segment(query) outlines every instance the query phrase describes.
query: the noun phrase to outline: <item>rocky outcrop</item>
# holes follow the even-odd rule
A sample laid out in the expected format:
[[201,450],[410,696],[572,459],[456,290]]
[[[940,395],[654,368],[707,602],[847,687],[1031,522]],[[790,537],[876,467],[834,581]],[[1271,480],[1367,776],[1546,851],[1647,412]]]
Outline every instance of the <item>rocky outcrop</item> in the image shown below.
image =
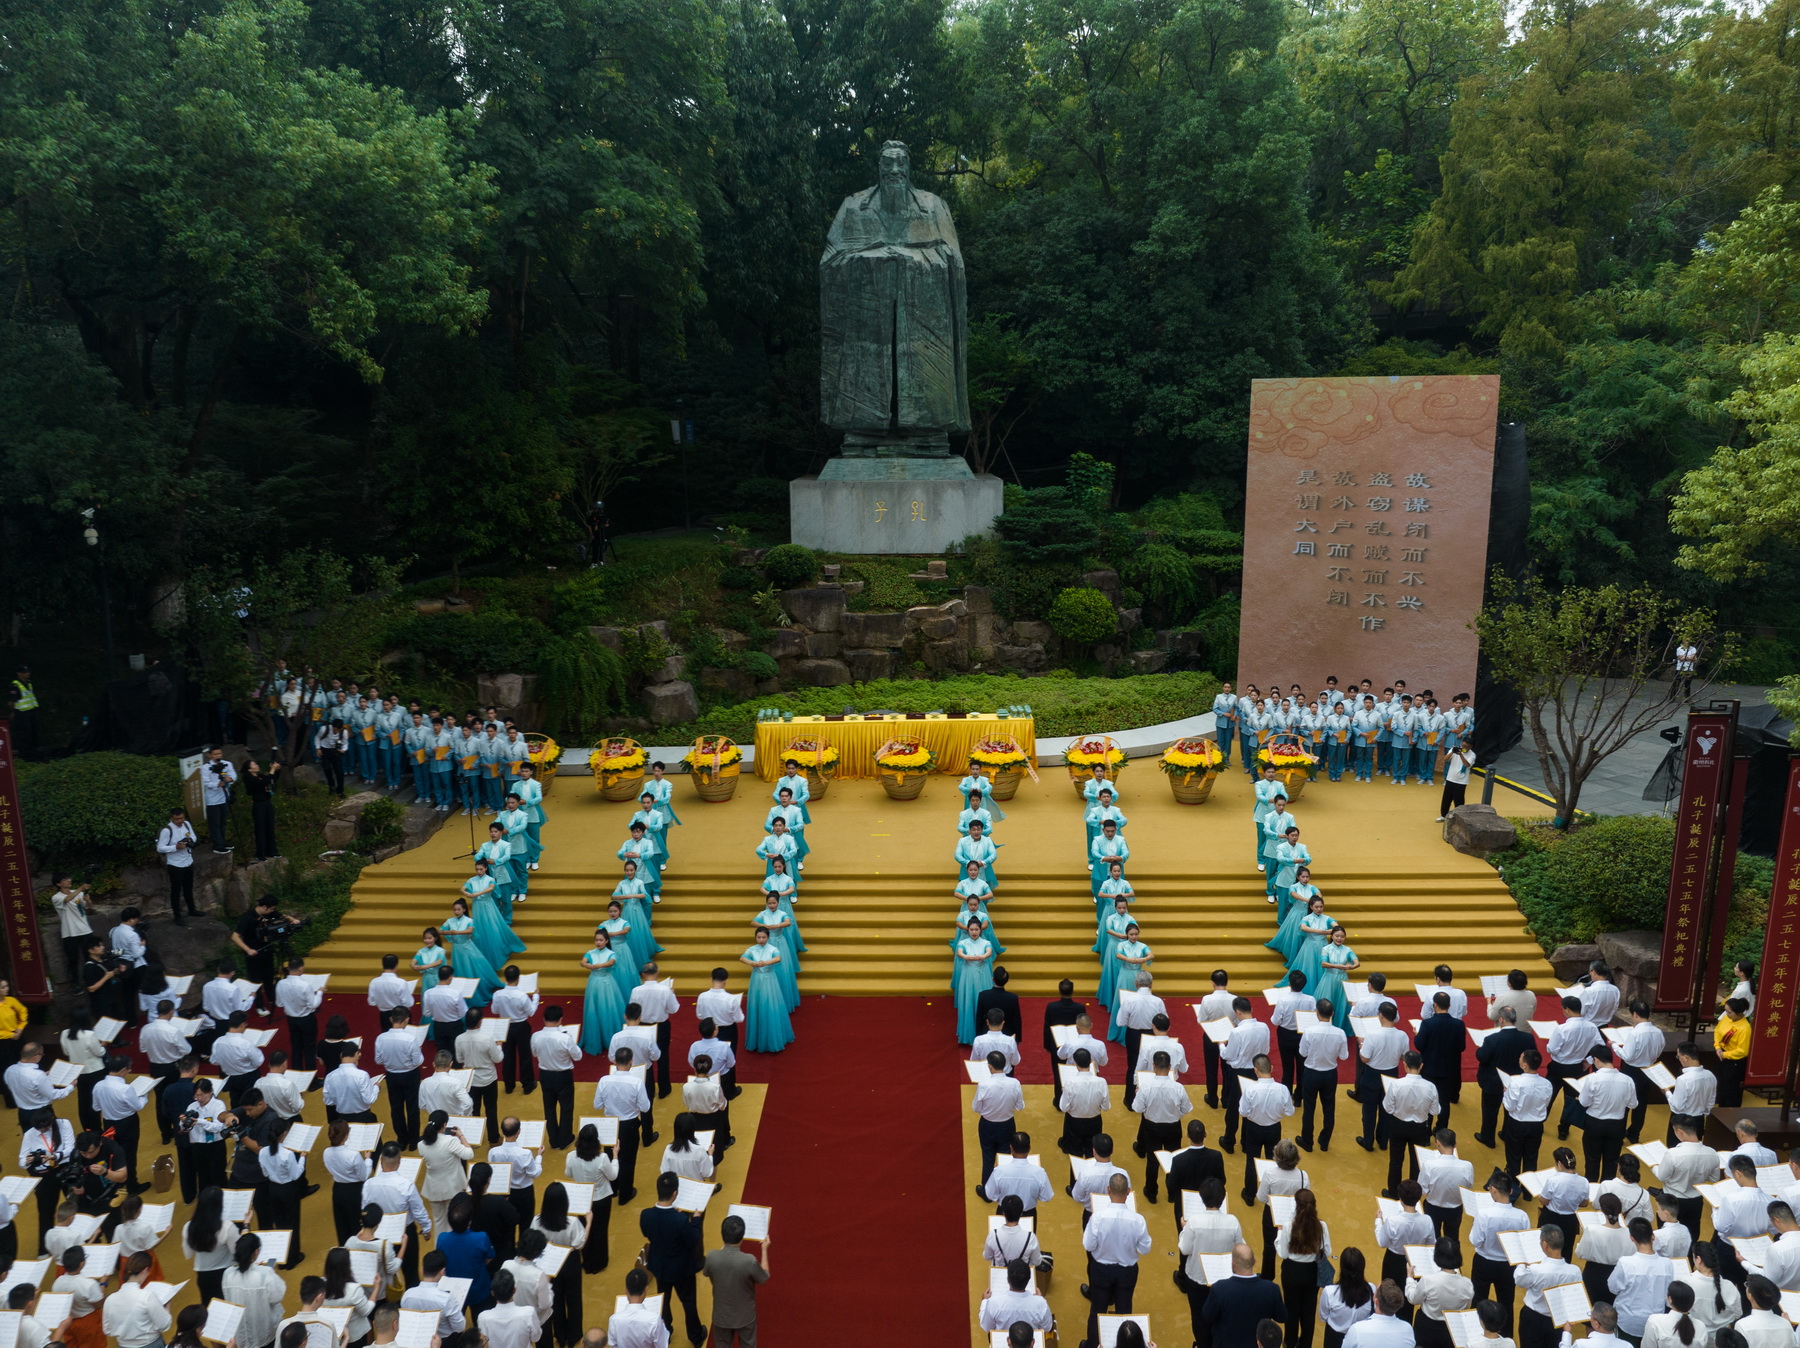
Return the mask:
[[685,723],[697,719],[700,712],[698,697],[692,684],[681,680],[648,685],[641,691],[640,700],[650,721],[659,726]]
[[1461,853],[1485,858],[1510,848],[1517,842],[1517,829],[1490,805],[1470,804],[1457,807],[1445,821],[1443,828],[1443,839]]

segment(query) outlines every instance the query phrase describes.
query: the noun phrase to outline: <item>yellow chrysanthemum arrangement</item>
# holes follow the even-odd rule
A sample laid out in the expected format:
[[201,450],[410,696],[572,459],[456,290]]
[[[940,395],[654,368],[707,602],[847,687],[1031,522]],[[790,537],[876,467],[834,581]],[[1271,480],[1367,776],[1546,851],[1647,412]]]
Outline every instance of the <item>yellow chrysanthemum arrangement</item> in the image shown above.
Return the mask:
[[597,775],[604,773],[627,773],[643,769],[647,761],[647,752],[643,746],[630,739],[610,739],[593,751],[588,759],[590,770]]
[[552,738],[546,735],[526,735],[527,740],[530,745],[529,760],[540,770],[554,766],[559,760],[562,752],[561,746]]
[[882,772],[898,774],[931,773],[936,767],[936,753],[918,740],[895,740],[885,745],[875,754],[875,763]]
[[804,769],[818,770],[823,767],[830,767],[838,762],[840,755],[836,747],[827,744],[817,749],[800,747],[792,744],[781,752],[780,758],[783,763],[795,762]]
[[743,756],[741,748],[733,741],[723,736],[715,737],[708,736],[697,741],[684,757],[684,761],[694,770],[711,772],[735,764],[741,763]]
[[1122,749],[1105,737],[1076,740],[1063,752],[1067,763],[1086,768],[1095,764],[1116,765],[1124,762],[1126,755]]
[[969,756],[971,765],[978,765],[999,771],[1022,768],[1028,758],[1013,740],[1001,740],[982,740],[975,745]]
[[1263,748],[1257,755],[1258,764],[1275,767],[1279,771],[1304,771],[1310,776],[1317,772],[1318,757],[1290,743],[1278,742]]
[[1176,741],[1165,750],[1160,759],[1162,769],[1165,773],[1186,777],[1216,770],[1223,761],[1223,756],[1216,743],[1210,738],[1194,737]]

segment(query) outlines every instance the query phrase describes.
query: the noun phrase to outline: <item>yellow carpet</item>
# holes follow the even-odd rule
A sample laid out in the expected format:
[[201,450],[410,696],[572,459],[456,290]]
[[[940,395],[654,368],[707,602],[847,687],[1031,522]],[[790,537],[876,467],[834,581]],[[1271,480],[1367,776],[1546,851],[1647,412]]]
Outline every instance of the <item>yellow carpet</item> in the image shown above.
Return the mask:
[[[1423,978],[1441,960],[1471,974],[1523,967],[1537,980],[1549,971],[1497,872],[1445,845],[1434,817],[1440,788],[1345,781],[1310,784],[1294,808],[1331,913],[1347,927],[1362,961],[1404,984]],[[875,781],[838,782],[815,804],[798,917],[810,950],[802,977],[806,993],[931,996],[946,989],[954,909],[955,780],[935,776],[917,801],[891,801]],[[1159,985],[1174,992],[1203,991],[1210,969],[1225,964],[1242,986],[1267,986],[1283,966],[1262,944],[1273,933],[1261,877],[1253,870],[1249,780],[1238,770],[1222,774],[1209,803],[1177,805],[1153,761],[1128,767],[1120,782],[1133,857],[1129,872]],[[1046,769],[1037,785],[1026,780],[997,830],[999,897],[992,910],[1017,993],[1052,996],[1059,977],[1089,978],[1093,921],[1083,854],[1082,806],[1063,769]],[[770,800],[766,784],[744,777],[733,801],[708,805],[677,779],[675,802],[685,824],[670,831],[673,862],[655,922],[664,970],[689,994],[705,984],[708,970],[742,951],[760,901],[761,863],[753,854]],[[621,869],[615,856],[634,806],[603,802],[587,777],[555,781],[547,803],[546,853],[514,928],[531,949],[519,963],[540,973],[545,991],[576,996],[585,984],[579,960]],[[410,954],[424,925],[441,921],[470,871],[468,822],[455,815],[428,845],[366,870],[354,890],[355,905],[331,940],[309,958],[309,968],[357,981],[373,976],[381,953]],[[1548,807],[1502,787],[1497,805],[1505,815],[1544,815]]]

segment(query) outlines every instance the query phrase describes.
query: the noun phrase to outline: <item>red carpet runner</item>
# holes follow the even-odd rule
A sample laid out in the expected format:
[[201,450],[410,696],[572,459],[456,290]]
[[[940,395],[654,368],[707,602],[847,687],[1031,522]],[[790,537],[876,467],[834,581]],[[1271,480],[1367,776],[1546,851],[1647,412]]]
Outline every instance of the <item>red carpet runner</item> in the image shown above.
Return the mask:
[[[777,1345],[855,1343],[876,1348],[967,1342],[969,1313],[959,1085],[966,1079],[954,1036],[952,1003],[945,998],[808,998],[793,1019],[798,1040],[780,1055],[747,1055],[769,1087],[746,1183],[746,1201],[774,1206],[771,1283],[759,1294],[759,1341]],[[896,1264],[904,1268],[903,1302],[885,1303],[876,1288],[889,1282]]]

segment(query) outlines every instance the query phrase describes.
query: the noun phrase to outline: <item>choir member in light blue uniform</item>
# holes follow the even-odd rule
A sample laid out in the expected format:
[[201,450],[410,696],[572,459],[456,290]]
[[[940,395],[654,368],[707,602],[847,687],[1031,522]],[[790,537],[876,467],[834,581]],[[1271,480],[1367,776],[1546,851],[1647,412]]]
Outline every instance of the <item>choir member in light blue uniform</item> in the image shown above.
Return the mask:
[[1117,860],[1110,860],[1107,864],[1107,878],[1101,882],[1099,894],[1096,899],[1096,925],[1104,922],[1106,918],[1114,909],[1114,901],[1122,896],[1128,900],[1135,900],[1135,892],[1123,874],[1123,863]]
[[482,798],[481,773],[481,747],[479,735],[472,734],[466,726],[456,731],[452,756],[456,762],[457,783],[460,802],[465,815],[474,816],[480,811]]
[[[466,999],[471,1007],[487,1005],[493,992],[504,986],[503,980],[475,938],[475,923],[470,915],[471,901],[466,898],[458,898],[452,904],[452,917],[440,924],[440,931],[449,943],[451,960],[456,977],[477,979],[478,986],[475,994]],[[492,880],[485,873],[485,863],[476,863],[477,877],[464,885],[465,891],[478,880],[491,890]]]
[[478,741],[481,761],[479,777],[484,808],[487,812],[497,814],[503,806],[507,750],[506,744],[491,722],[484,730]]
[[416,794],[415,803],[437,805],[430,763],[433,732],[420,713],[409,716],[408,724],[403,733],[403,753],[409,765]]
[[1372,696],[1364,695],[1361,707],[1351,715],[1352,727],[1351,754],[1355,781],[1372,782],[1378,751],[1379,738],[1384,722]]
[[770,943],[780,949],[783,958],[776,970],[784,989],[787,1007],[790,1012],[799,1008],[798,974],[800,970],[798,956],[791,939],[792,919],[780,910],[778,899],[773,893],[764,897],[764,908],[753,917],[753,924],[770,931]]
[[767,823],[771,831],[756,847],[754,854],[765,861],[765,877],[773,873],[773,862],[778,857],[785,861],[787,870],[794,881],[796,892],[800,879],[797,869],[799,854],[798,844],[787,830],[784,818],[777,816]]
[[582,955],[581,961],[587,976],[583,1008],[580,1044],[584,1054],[597,1055],[605,1053],[613,1037],[624,1025],[625,997],[615,972],[619,956],[611,947],[610,933],[602,926],[596,928],[592,947]]
[[1006,947],[998,940],[985,899],[975,894],[970,894],[963,897],[963,906],[956,914],[957,937],[964,936],[972,923],[979,922],[987,938],[992,945],[996,956],[1004,954]]
[[1116,824],[1109,819],[1102,823],[1100,835],[1093,840],[1089,848],[1089,863],[1091,894],[1097,904],[1100,897],[1100,887],[1110,872],[1109,862],[1115,860],[1123,864],[1129,861],[1130,853],[1129,845],[1117,832]]
[[1291,914],[1296,931],[1299,917],[1304,915],[1309,899],[1321,892],[1312,881],[1312,873],[1307,865],[1302,864],[1295,868],[1295,881],[1282,898],[1280,910],[1284,924]]
[[629,952],[629,966],[627,973],[634,976],[663,949],[653,936],[652,907],[638,864],[628,859],[624,864],[623,876],[615,887],[612,898],[621,905],[621,918],[630,928],[624,936],[625,951],[621,951],[621,959]]
[[1394,784],[1404,785],[1414,762],[1414,750],[1418,735],[1418,715],[1412,704],[1410,696],[1401,698],[1399,708],[1389,717],[1390,745],[1390,759]]
[[974,808],[971,803],[971,797],[977,795],[981,796],[980,807],[987,809],[994,822],[1002,821],[1007,817],[990,796],[991,784],[988,778],[979,772],[972,770],[959,781],[958,788],[963,800],[964,809]]
[[[1139,939],[1139,929],[1134,920],[1127,927],[1124,939],[1119,942],[1112,953],[1115,970],[1109,1009],[1110,1022],[1107,1039],[1124,1044],[1128,1030],[1119,1017],[1119,1003],[1122,992],[1137,992],[1136,975],[1142,969],[1146,969],[1153,959],[1151,949]],[[1135,1070],[1135,1065],[1130,1065],[1126,1070]]]
[[516,727],[509,725],[501,737],[504,745],[503,760],[503,795],[515,793],[525,764],[529,761],[530,745],[519,733]]
[[537,861],[537,850],[529,835],[529,816],[517,794],[509,794],[506,798],[506,807],[495,820],[502,826],[512,854],[511,858],[519,884],[515,902],[522,902],[528,890],[529,870],[534,868]]
[[468,899],[474,921],[473,934],[477,945],[492,968],[498,970],[505,966],[514,953],[527,948],[517,938],[510,925],[502,916],[495,897],[499,883],[486,858],[477,858],[476,875],[464,884],[463,891]]
[[1297,879],[1297,869],[1302,866],[1309,866],[1312,858],[1305,844],[1301,841],[1297,825],[1290,824],[1281,842],[1277,844],[1274,861],[1275,876],[1273,894],[1279,901],[1278,910],[1284,917],[1287,904],[1287,897]]
[[1084,814],[1084,821],[1086,829],[1086,845],[1091,849],[1094,839],[1101,834],[1103,824],[1110,820],[1115,826],[1115,832],[1122,836],[1129,820],[1113,802],[1111,791],[1103,788],[1096,803],[1088,806]]
[[1266,746],[1277,727],[1277,718],[1267,702],[1258,700],[1250,714],[1244,718],[1244,725],[1248,731],[1245,742],[1248,760],[1247,771],[1254,777],[1260,772],[1260,752]]
[[997,856],[997,845],[985,837],[985,827],[978,820],[970,824],[969,835],[960,838],[954,850],[954,857],[959,877],[965,874],[969,862],[974,861],[982,865],[982,877],[992,889],[997,888],[994,869],[994,862]]
[[1253,721],[1261,708],[1260,692],[1254,684],[1248,684],[1237,700],[1236,730],[1239,743],[1240,761],[1247,774],[1254,779],[1258,776],[1259,770],[1256,760],[1257,734]]
[[[1288,907],[1285,916],[1280,923],[1275,934],[1265,945],[1279,955],[1287,966],[1292,967],[1295,956],[1303,943],[1303,937],[1300,924],[1315,902],[1323,912],[1323,902],[1316,889],[1308,885],[1311,890],[1311,897]],[[1302,867],[1301,874],[1306,873]]]
[[765,895],[774,895],[782,912],[786,914],[792,924],[789,933],[795,954],[804,954],[808,950],[798,926],[793,904],[797,892],[793,876],[788,873],[786,859],[782,857],[774,857],[769,864],[771,869],[762,882],[761,889]]
[[390,695],[384,702],[376,717],[377,743],[379,758],[386,786],[390,792],[399,790],[403,782],[402,767],[405,755],[404,743],[406,730],[410,725],[410,719],[405,711],[399,707],[395,698]]
[[660,855],[654,840],[649,835],[643,822],[634,818],[629,828],[629,837],[617,850],[615,855],[622,861],[631,860],[638,863],[638,875],[653,903],[660,902]]
[[810,824],[811,820],[808,804],[810,797],[810,787],[807,779],[801,771],[797,762],[790,760],[785,764],[785,774],[776,781],[771,797],[777,804],[781,803],[781,793],[784,789],[792,792],[792,802],[800,807],[805,821]]
[[1109,776],[1105,765],[1096,763],[1090,766],[1090,778],[1083,782],[1083,794],[1086,805],[1090,806],[1098,802],[1101,791],[1110,790],[1115,804],[1121,798],[1116,780]]
[[1378,774],[1392,775],[1393,740],[1392,719],[1399,710],[1399,704],[1394,698],[1392,689],[1386,689],[1375,705],[1381,722],[1381,731],[1377,735],[1375,741],[1374,771]]
[[1286,788],[1276,775],[1273,766],[1264,766],[1254,787],[1253,800],[1253,829],[1255,833],[1255,852],[1257,868],[1260,872],[1266,868],[1263,859],[1263,823],[1272,810],[1276,799],[1286,800]]
[[981,798],[978,793],[970,798],[972,804],[959,812],[957,828],[959,834],[965,836],[969,833],[971,824],[978,822],[982,825],[984,835],[992,839],[993,815],[981,802]]
[[956,1016],[956,1031],[958,1044],[971,1044],[977,1032],[975,1021],[975,1006],[981,992],[993,986],[992,968],[994,961],[993,947],[985,937],[982,925],[978,921],[969,927],[966,935],[957,938],[954,945],[953,988]]
[[1301,942],[1290,959],[1289,972],[1300,971],[1306,978],[1306,990],[1311,991],[1317,988],[1321,972],[1321,955],[1336,921],[1323,911],[1323,899],[1315,897],[1310,903],[1299,924]]
[[792,801],[791,794],[784,791],[779,802],[771,807],[765,815],[764,834],[773,834],[775,821],[779,819],[785,824],[787,833],[795,842],[795,870],[803,869],[805,857],[811,853],[805,837],[805,815],[799,806]]
[[437,984],[437,969],[446,962],[448,955],[437,927],[426,927],[422,933],[422,945],[411,958],[411,969],[419,976],[423,989]]
[[1127,937],[1128,929],[1137,926],[1124,895],[1114,897],[1111,909],[1101,923],[1095,949],[1099,956],[1101,965],[1097,996],[1103,1005],[1112,1006],[1113,995],[1122,967],[1114,957],[1120,945]]
[[1221,769],[1230,768],[1232,745],[1236,733],[1237,717],[1237,699],[1232,690],[1232,684],[1226,681],[1213,700],[1212,708],[1215,718],[1215,736],[1222,755]]
[[1330,780],[1336,782],[1341,780],[1349,755],[1349,740],[1353,727],[1352,718],[1346,713],[1343,702],[1333,703],[1333,709],[1321,719],[1326,761]]
[[1447,723],[1444,744],[1446,750],[1472,744],[1473,729],[1475,714],[1470,702],[1469,693],[1460,693],[1453,699],[1451,708],[1447,715]]
[[753,944],[740,955],[740,962],[751,967],[751,977],[745,1000],[746,1021],[744,1047],[752,1052],[779,1052],[794,1040],[784,988],[778,972],[782,954],[778,947],[772,946],[768,929],[759,925],[755,929]]
[[440,812],[449,812],[456,803],[456,736],[453,730],[446,728],[442,718],[432,718],[431,734],[427,750],[429,777],[433,797]]
[[1330,1001],[1332,1005],[1331,1019],[1334,1025],[1348,1032],[1350,1000],[1345,986],[1346,978],[1360,966],[1354,950],[1347,944],[1347,930],[1340,925],[1333,925],[1329,940],[1319,954],[1321,972],[1313,987],[1315,998]]
[[546,818],[543,806],[544,793],[542,784],[537,779],[535,765],[528,761],[522,765],[516,792],[528,817],[527,832],[534,848],[531,869],[538,869],[542,851],[541,830]]
[[1444,740],[1449,724],[1447,715],[1440,710],[1435,700],[1431,698],[1417,714],[1417,732],[1414,770],[1421,783],[1428,786],[1434,785],[1437,754]]
[[374,740],[378,709],[370,705],[367,698],[359,696],[352,711],[349,724],[352,732],[352,754],[357,776],[366,783],[373,784],[378,773]]
[[682,822],[673,807],[673,783],[666,775],[665,765],[660,759],[651,763],[651,777],[644,788],[655,797],[656,808],[664,815],[667,827],[681,826]]
[[657,869],[659,878],[669,859],[666,842],[667,819],[654,806],[654,797],[648,792],[643,792],[639,799],[639,809],[630,816],[630,824],[643,824],[648,840],[654,844],[658,860]]
[[1299,721],[1299,732],[1303,744],[1309,753],[1322,760],[1325,756],[1325,725],[1327,713],[1316,702],[1308,704],[1301,714]]
[[1263,845],[1261,850],[1260,863],[1265,872],[1268,902],[1275,903],[1275,875],[1277,870],[1276,849],[1286,835],[1286,831],[1294,822],[1292,815],[1287,810],[1287,801],[1284,795],[1276,798],[1269,813],[1264,816],[1261,827]]
[[514,861],[511,846],[504,839],[504,826],[496,822],[489,825],[489,840],[476,849],[475,856],[487,861],[495,884],[495,896],[499,912],[507,923],[511,924],[513,903],[522,891],[523,876],[518,863]]

